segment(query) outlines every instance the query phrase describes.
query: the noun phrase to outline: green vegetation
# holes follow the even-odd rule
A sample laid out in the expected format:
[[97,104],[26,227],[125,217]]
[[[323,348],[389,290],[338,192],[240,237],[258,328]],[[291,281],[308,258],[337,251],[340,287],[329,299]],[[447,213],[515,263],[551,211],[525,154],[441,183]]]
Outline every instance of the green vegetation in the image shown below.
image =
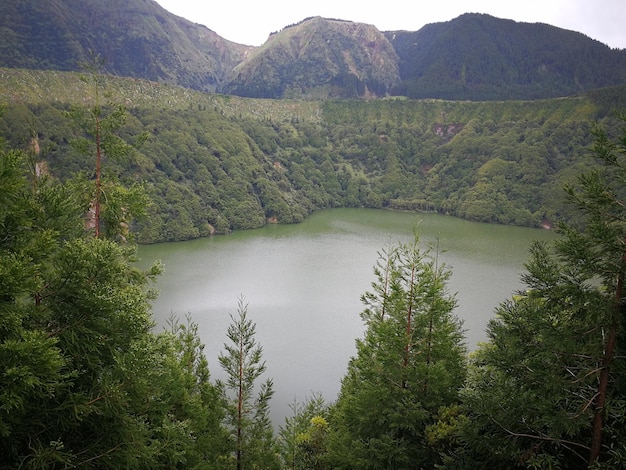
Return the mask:
[[262,357],[262,347],[255,341],[256,324],[247,317],[248,306],[241,297],[238,303],[237,317],[231,315],[232,322],[227,331],[227,336],[230,342],[225,345],[225,353],[221,354],[218,359],[227,376],[226,382],[218,384],[223,393],[227,411],[227,423],[235,448],[235,469],[240,470],[247,468],[258,468],[269,469],[280,468],[277,456],[276,446],[269,416],[269,403],[274,393],[272,379],[266,379],[259,387],[258,396],[254,396],[257,380],[266,372],[266,364]]
[[107,58],[106,70],[111,74],[179,85],[204,91],[214,91],[226,74],[242,60],[248,47],[227,41],[205,27],[191,22],[165,11],[158,3],[139,0],[129,0],[113,4],[99,1],[79,2],[48,2],[34,1],[0,4],[0,29],[4,32],[0,38],[0,65],[7,67],[46,70],[79,71],[81,61],[87,60],[93,53]]
[[220,91],[224,93],[249,97],[278,99],[291,97],[312,98],[356,98],[366,96],[386,96],[399,79],[396,53],[392,46],[374,26],[318,17],[313,17],[291,26],[274,35],[262,46],[256,49],[240,64],[233,71],[233,76]]
[[457,302],[446,290],[446,283],[451,273],[438,262],[437,256],[421,250],[417,235],[413,243],[396,247],[382,253],[375,269],[376,281],[373,285],[374,291],[366,293],[362,299],[366,307],[361,316],[367,328],[363,339],[357,340],[357,356],[351,360],[337,401],[333,406],[330,417],[331,428],[328,447],[328,458],[335,468],[383,468],[406,469],[415,468],[418,461],[421,468],[433,468],[438,461],[437,449],[427,444],[427,428],[432,425],[439,409],[457,402],[459,390],[463,384],[465,372],[465,350],[460,322],[451,314]]
[[[0,144],[0,468],[283,468],[474,468],[483,465],[499,468],[620,468],[625,458],[624,317],[626,144],[625,121],[611,111],[626,102],[624,88],[600,90],[581,97],[529,102],[480,103],[412,100],[289,102],[235,99],[95,75],[92,81],[69,74],[45,74],[62,100],[41,99],[14,84],[36,79],[36,72],[8,72],[15,95],[27,97],[27,104],[12,99],[0,121]],[[273,381],[256,384],[266,367],[243,301],[226,334],[230,341],[220,359],[228,381],[212,383],[196,324],[173,319],[164,333],[152,333],[149,282],[161,272],[158,263],[144,273],[134,268],[133,232],[140,241],[180,240],[272,223],[296,223],[318,207],[361,206],[449,213],[475,220],[535,226],[557,222],[563,237],[552,247],[536,244],[523,279],[528,289],[500,306],[488,327],[489,340],[467,360],[461,323],[452,315],[456,302],[445,286],[451,273],[438,262],[438,253],[422,249],[417,236],[412,244],[388,247],[374,267],[376,281],[363,296],[365,332],[348,367],[337,402],[328,405],[315,396],[294,407],[276,439],[268,417]],[[120,103],[134,86],[147,87],[153,97],[128,108]],[[601,161],[592,171],[591,149]],[[77,104],[75,90],[86,91]]]
[[[92,202],[93,180],[72,176],[79,172],[93,174],[93,159],[68,144],[67,105],[9,106],[2,120],[3,132],[26,150],[15,150],[0,141],[0,469],[90,468],[238,468],[456,468],[622,468],[626,463],[625,279],[626,273],[626,118],[605,120],[606,127],[594,127],[596,164],[583,159],[591,149],[579,140],[577,113],[595,114],[610,96],[539,103],[481,104],[484,120],[477,119],[474,104],[438,102],[327,103],[321,120],[258,121],[246,116],[227,118],[216,111],[134,109],[115,135],[130,143],[145,131],[153,135],[130,161],[107,160],[103,166],[103,177],[132,183],[159,166],[180,186],[198,176],[220,211],[242,224],[259,211],[261,219],[295,209],[294,201],[309,201],[311,208],[341,203],[347,192],[358,201],[396,202],[418,179],[404,145],[415,145],[413,155],[458,155],[455,180],[476,169],[477,181],[489,187],[527,158],[500,142],[531,142],[524,151],[551,143],[554,169],[572,176],[565,188],[569,220],[558,225],[562,237],[552,245],[535,244],[523,280],[528,288],[500,306],[488,329],[489,341],[467,358],[460,322],[452,315],[456,302],[445,286],[451,271],[439,263],[437,251],[423,250],[418,241],[385,249],[374,268],[376,280],[362,298],[366,330],[349,365],[336,403],[327,404],[315,396],[295,406],[276,440],[268,419],[271,379],[254,388],[266,367],[243,301],[226,334],[230,341],[220,359],[229,380],[213,384],[195,323],[172,319],[166,331],[154,334],[149,302],[155,294],[149,284],[161,272],[158,262],[145,272],[134,267],[136,247],[112,228],[96,235],[84,219]],[[519,129],[509,116],[539,116],[533,123],[553,130],[540,143],[529,125]],[[122,190],[105,192],[109,208],[126,208],[126,194]],[[195,193],[180,191],[179,211]],[[434,158],[425,174],[447,161]],[[432,130],[432,115],[446,117]],[[428,209],[435,199],[423,198],[421,210]],[[407,121],[415,124],[403,134],[399,131]],[[352,188],[358,179],[368,192]],[[103,226],[119,226],[113,216]],[[581,159],[566,158],[581,151]],[[497,157],[490,157],[498,141]]]
[[233,71],[230,78],[219,91],[240,96],[278,99],[289,97],[312,99],[402,96],[414,99],[479,100],[532,100],[569,96],[604,87],[622,85],[626,78],[626,54],[579,33],[544,24],[519,23],[482,14],[468,13],[446,22],[429,24],[416,31],[378,31],[374,26],[317,17],[307,19],[273,34],[262,46],[254,49]]
[[328,431],[328,407],[323,397],[319,394],[314,394],[301,403],[295,401],[290,406],[293,415],[286,417],[284,425],[280,427],[279,436],[279,448],[284,468],[295,469],[321,469],[326,468],[323,458],[326,451]]
[[152,1],[129,0],[112,4],[100,1],[72,2],[32,1],[0,2],[0,67],[79,72],[80,65],[92,52],[107,58],[107,73],[203,91],[272,99],[290,98],[315,99],[402,96],[414,99],[481,100],[543,99],[574,95],[598,88],[623,85],[626,79],[626,51],[614,49],[582,34],[543,24],[519,23],[482,14],[468,13],[446,22],[428,24],[416,31],[379,31],[374,25],[317,17],[308,18],[272,34],[261,47],[253,47],[230,42],[206,27],[171,14]]
[[456,100],[505,100],[520,99],[529,100],[569,96],[598,88],[623,84],[626,77],[626,55],[623,50],[615,50],[580,33],[561,29],[542,23],[518,23],[512,20],[498,19],[486,14],[466,13],[448,22],[429,24],[415,32],[399,31],[387,32],[386,36],[398,52],[401,82],[391,93],[416,99],[433,98]]
[[[585,96],[532,102],[517,101],[472,103],[431,100],[326,101],[322,102],[257,100],[205,94],[174,87],[108,77],[103,85],[110,107],[101,110],[110,114],[119,105],[127,107],[126,121],[114,134],[133,150],[125,160],[104,158],[103,177],[124,183],[125,187],[145,186],[150,202],[144,218],[137,221],[134,230],[141,243],[180,240],[260,226],[268,222],[297,223],[315,209],[331,207],[364,207],[441,212],[477,221],[532,226],[550,225],[565,215],[562,210],[560,187],[589,165],[588,152],[591,144],[590,121],[599,120],[613,136],[618,125],[612,110],[626,105],[625,88],[598,90]],[[0,88],[0,97],[11,103],[0,123],[0,133],[16,148],[28,148],[34,133],[41,149],[41,164],[51,175],[65,181],[80,172],[93,178],[93,157],[69,145],[78,137],[65,114],[79,103],[89,108],[95,101],[94,92],[74,74],[46,73],[52,95],[36,92],[41,72],[1,70],[9,79],[7,88]]]
[[[83,218],[90,204],[84,202],[83,185],[63,184],[35,171],[32,155],[4,148],[0,153],[0,469],[129,468],[230,468],[236,449],[226,426],[227,409],[221,386],[212,383],[196,326],[189,318],[185,325],[173,318],[165,332],[154,334],[149,301],[156,294],[148,285],[162,270],[158,262],[144,273],[134,266],[136,246],[107,238],[107,230],[96,237]],[[248,437],[249,446],[256,441]]]
[[581,174],[575,184],[566,188],[568,199],[579,215],[576,225],[560,225],[562,236],[551,248],[539,243],[533,247],[524,280],[528,289],[512,300],[502,304],[488,327],[489,342],[481,347],[472,360],[469,377],[461,396],[466,419],[456,423],[460,445],[450,455],[449,468],[472,468],[479,462],[493,468],[508,468],[518,465],[528,468],[584,468],[587,464],[594,468],[622,468],[626,460],[625,391],[626,365],[624,353],[625,297],[623,284],[626,273],[626,217],[624,202],[626,198],[626,132],[617,140],[608,139],[603,129],[596,133],[595,155],[600,159],[600,166]]

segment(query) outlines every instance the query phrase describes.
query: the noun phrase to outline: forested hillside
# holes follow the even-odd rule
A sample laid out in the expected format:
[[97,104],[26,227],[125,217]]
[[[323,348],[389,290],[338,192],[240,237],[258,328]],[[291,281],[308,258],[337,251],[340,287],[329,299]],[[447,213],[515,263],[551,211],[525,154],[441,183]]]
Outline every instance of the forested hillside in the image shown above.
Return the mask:
[[[591,142],[590,123],[600,119],[611,129],[615,120],[612,111],[626,103],[624,88],[606,89],[571,98],[528,102],[518,101],[470,103],[433,100],[331,101],[317,102],[254,100],[198,93],[181,88],[110,77],[98,86],[110,109],[122,104],[129,113],[116,134],[135,149],[124,159],[105,158],[102,171],[111,179],[144,184],[151,201],[147,216],[135,225],[140,242],[179,240],[261,226],[267,222],[296,223],[315,209],[330,207],[364,207],[441,212],[479,221],[532,226],[550,225],[560,216],[560,186],[588,164],[587,155]],[[65,180],[80,171],[90,174],[92,157],[70,144],[81,134],[67,114],[73,107],[92,104],[96,89],[76,75],[4,69],[0,100],[9,103],[0,124],[0,132],[15,148],[28,148],[34,135],[41,150],[40,161],[52,175]]]
[[393,45],[400,59],[399,66],[402,81],[392,94],[418,98],[436,98],[458,100],[484,100],[539,99],[572,95],[597,88],[620,85],[626,81],[626,51],[613,49],[578,32],[565,30],[541,23],[521,23],[484,14],[468,13],[447,22],[429,24],[415,32],[401,31],[384,33]]
[[337,98],[382,97],[388,95],[393,86],[399,82],[398,57],[392,45],[375,26],[347,21],[314,17],[290,26],[271,36],[264,45],[251,52],[242,63],[235,67],[228,82],[220,92],[242,96],[279,99],[291,97],[322,98],[332,97]]
[[[151,0],[31,0],[0,2],[0,86],[0,469],[374,469],[626,469],[626,56],[576,32],[471,14],[415,32],[379,32],[374,26],[312,17],[272,35],[266,46],[256,49],[225,41],[210,30],[168,13]],[[152,283],[163,270],[158,261],[144,271],[137,267],[137,244],[183,240],[280,223],[298,223],[314,210],[331,207],[364,207],[442,213],[484,222],[555,228],[559,236],[553,244],[534,243],[521,280],[525,287],[500,304],[486,330],[488,340],[468,355],[462,324],[456,316],[457,296],[447,288],[452,273],[437,249],[425,247],[416,233],[412,242],[381,248],[370,289],[362,294],[364,334],[357,341],[336,401],[327,404],[318,394],[292,404],[293,414],[275,431],[269,417],[274,388],[247,304],[241,297],[218,358],[226,379],[213,381],[196,322],[172,316],[164,331],[156,332],[150,304],[157,294]],[[305,99],[256,99],[214,94],[221,89],[259,97],[296,97]]]
[[156,2],[139,0],[29,0],[25,1],[0,3],[0,63],[3,67],[68,71],[80,71],[81,63],[88,60],[92,52],[107,58],[106,71],[112,74],[174,84],[205,91],[213,91],[223,83],[232,68],[242,60],[251,47],[230,42],[203,26],[169,13]]

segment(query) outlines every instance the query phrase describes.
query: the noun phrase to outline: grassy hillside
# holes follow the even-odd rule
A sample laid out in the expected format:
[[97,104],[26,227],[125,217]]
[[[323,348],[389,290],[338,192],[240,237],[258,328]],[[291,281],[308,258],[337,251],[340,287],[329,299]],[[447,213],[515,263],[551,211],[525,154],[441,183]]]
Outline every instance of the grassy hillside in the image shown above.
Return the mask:
[[[537,101],[477,102],[395,99],[371,101],[286,101],[247,99],[195,92],[187,89],[135,80],[107,77],[104,88],[109,100],[127,107],[128,117],[118,135],[133,145],[143,133],[147,138],[127,161],[104,160],[105,177],[145,184],[152,201],[148,217],[135,226],[142,242],[178,240],[260,226],[268,222],[295,223],[317,208],[345,206],[443,212],[478,221],[534,226],[550,224],[567,214],[561,213],[560,186],[592,162],[589,149],[593,122],[599,121],[613,132],[615,110],[626,110],[626,88],[604,89],[579,97]],[[0,133],[13,147],[28,148],[34,133],[42,150],[41,158],[54,176],[65,178],[77,173],[93,173],[93,156],[83,154],[68,144],[78,134],[65,113],[74,105],[83,106],[93,103],[89,87],[77,74],[0,69],[0,103],[7,103],[0,124]]]
[[335,97],[344,98],[386,96],[391,88],[399,82],[398,57],[391,44],[375,26],[347,21],[313,17],[291,26],[271,36],[264,45],[255,50],[240,64],[233,71],[231,80],[221,89],[225,93],[251,97],[274,98],[298,97],[317,98]]
[[368,98],[395,95],[415,99],[430,98],[459,100],[541,99],[572,95],[593,89],[626,84],[626,51],[613,49],[582,34],[545,24],[522,23],[474,13],[464,14],[450,21],[426,25],[417,31],[380,31],[373,25],[319,17],[310,17],[270,35],[261,47],[246,46],[226,40],[208,28],[172,14],[152,0],[30,0],[0,2],[0,67],[70,71],[78,71],[94,54],[105,59],[105,71],[114,75],[182,86],[196,90],[259,98],[302,98],[312,100],[335,98]]

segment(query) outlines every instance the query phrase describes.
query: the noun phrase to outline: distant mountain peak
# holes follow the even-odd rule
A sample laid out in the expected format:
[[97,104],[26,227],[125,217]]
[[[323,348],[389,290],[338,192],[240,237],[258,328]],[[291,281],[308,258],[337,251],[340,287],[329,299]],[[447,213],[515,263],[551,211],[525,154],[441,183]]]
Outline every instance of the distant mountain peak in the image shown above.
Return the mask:
[[429,24],[415,32],[385,32],[400,57],[401,84],[393,93],[417,98],[470,99],[470,100],[535,99],[573,95],[587,90],[626,83],[626,51],[617,51],[580,33],[541,23],[523,23],[479,13],[466,13],[450,21]]
[[384,97],[399,80],[398,58],[392,45],[375,26],[343,20],[325,18],[316,16],[289,26],[272,35],[265,44],[256,50],[243,62],[234,69],[232,77],[224,92],[253,97],[275,98],[308,96],[327,97]]
[[88,57],[88,51],[93,50],[106,59],[108,72],[114,74],[180,85],[204,91],[215,91],[232,68],[242,60],[248,47],[229,42],[204,26],[193,23],[168,12],[154,1],[133,0],[113,1],[55,0],[51,1],[34,0],[15,2],[0,2],[0,66],[20,68],[66,70],[78,70],[80,62]]

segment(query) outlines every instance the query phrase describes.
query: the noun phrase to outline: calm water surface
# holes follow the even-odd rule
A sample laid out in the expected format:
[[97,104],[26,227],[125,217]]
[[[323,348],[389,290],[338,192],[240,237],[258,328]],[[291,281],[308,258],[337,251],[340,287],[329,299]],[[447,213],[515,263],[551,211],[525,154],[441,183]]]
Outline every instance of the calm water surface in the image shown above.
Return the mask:
[[257,325],[256,339],[263,347],[267,368],[266,377],[273,377],[275,394],[272,404],[272,415],[276,424],[281,424],[294,400],[302,401],[313,392],[320,392],[330,401],[335,399],[349,359],[355,352],[354,340],[364,332],[359,313],[362,309],[360,298],[375,279],[372,270],[379,251],[393,244],[412,240],[415,225],[424,245],[439,243],[441,258],[453,270],[449,290],[456,294],[459,305],[455,312],[464,322],[468,346],[472,349],[485,338],[484,329],[496,306],[521,287],[519,279],[528,258],[528,248],[533,239],[551,240],[555,234],[543,230],[475,223],[440,215],[419,215],[378,210],[356,209],[333,209],[316,212],[299,225],[270,225],[261,229],[185,242],[141,246],[139,253],[145,266],[157,258],[163,261],[166,270],[156,283],[161,295],[154,303],[154,317],[161,328],[172,313],[182,317],[189,313],[198,326],[213,379],[225,377],[216,358],[223,349],[231,314],[236,314],[238,297],[244,296],[248,304],[248,315]]

